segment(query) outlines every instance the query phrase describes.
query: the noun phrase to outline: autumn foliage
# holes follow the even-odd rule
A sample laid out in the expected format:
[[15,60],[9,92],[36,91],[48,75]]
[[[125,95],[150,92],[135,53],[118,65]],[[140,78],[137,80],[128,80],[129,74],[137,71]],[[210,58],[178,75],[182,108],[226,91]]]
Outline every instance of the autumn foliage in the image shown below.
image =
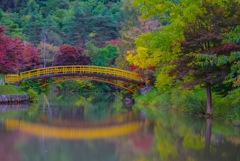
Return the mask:
[[59,47],[59,53],[58,51],[55,61],[54,59],[54,64],[57,65],[87,65],[91,63],[89,57],[85,56],[82,55],[83,50],[73,46],[65,44],[64,44]]
[[[175,61],[176,67],[170,74],[175,74],[177,79],[182,79],[187,76],[191,76],[195,79],[188,80],[185,84],[184,83],[185,87],[190,87],[199,84],[204,85],[208,84],[214,85],[218,84],[222,84],[230,72],[232,77],[237,77],[237,72],[233,71],[233,65],[237,63],[239,60],[238,56],[231,57],[234,51],[240,51],[240,45],[236,38],[229,37],[228,35],[236,29],[239,24],[240,16],[239,6],[237,2],[230,2],[226,3],[227,8],[222,7],[219,5],[215,5],[207,1],[203,7],[206,12],[201,15],[196,16],[196,20],[192,23],[188,23],[184,29],[184,33],[185,39],[181,43],[181,49],[182,55]],[[234,16],[229,16],[228,12],[234,13]]]
[[12,73],[16,72],[20,70],[26,70],[31,69],[37,66],[40,58],[37,53],[37,48],[36,48],[31,44],[22,40],[19,38],[12,38],[4,35],[5,27],[1,26],[0,27],[0,65],[1,63],[0,69],[0,73]]

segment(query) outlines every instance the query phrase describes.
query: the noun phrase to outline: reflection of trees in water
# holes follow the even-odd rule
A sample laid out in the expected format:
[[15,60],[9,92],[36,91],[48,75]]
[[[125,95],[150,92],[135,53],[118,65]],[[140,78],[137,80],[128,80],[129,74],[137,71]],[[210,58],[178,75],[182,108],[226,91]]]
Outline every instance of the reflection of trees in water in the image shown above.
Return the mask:
[[[204,140],[203,144],[200,148],[195,151],[191,149],[186,149],[186,151],[190,151],[190,152],[195,159],[201,161],[201,160],[208,161],[231,161],[236,159],[233,158],[239,158],[235,161],[239,160],[240,155],[237,151],[240,150],[240,145],[236,146],[234,144],[227,141],[223,141],[223,137],[226,138],[229,136],[224,136],[224,134],[218,133],[214,133],[214,127],[211,126],[213,126],[215,122],[210,119],[202,120],[202,124],[204,124],[203,128],[198,132],[194,132],[193,130],[193,126],[189,127],[195,136],[200,136],[200,138],[196,140],[198,140]],[[228,130],[223,124],[222,128],[226,130]],[[195,142],[194,146],[196,147],[198,145],[196,141]],[[235,137],[240,137],[240,135],[239,135]],[[229,150],[232,149],[234,150]]]
[[[193,119],[179,116],[169,115],[163,112],[154,112],[152,119],[154,123],[146,126],[137,132],[132,134],[108,139],[88,140],[77,140],[71,141],[56,139],[36,138],[32,137],[24,142],[19,142],[17,147],[19,151],[24,158],[21,160],[42,160],[40,161],[49,160],[90,160],[106,161],[110,160],[129,161],[141,160],[148,161],[224,161],[240,161],[240,156],[239,152],[240,146],[239,142],[240,138],[239,130],[234,130],[230,127],[216,121],[208,119],[207,120]],[[21,119],[26,120],[34,120],[39,121],[41,112],[49,117],[51,112],[52,116],[61,120],[77,120],[75,121],[83,120],[96,122],[100,122],[103,118],[107,118],[121,112],[122,104],[121,97],[115,95],[99,94],[86,96],[80,95],[62,96],[48,96],[49,106],[45,101],[45,109],[43,101],[38,104],[33,105],[21,115]]]
[[19,111],[20,110],[24,110],[28,109],[29,105],[30,104],[0,104],[0,112],[5,112],[9,110],[15,110]]
[[[52,110],[53,117],[56,117],[64,119],[77,119],[81,120],[86,119],[93,120],[97,120],[101,119],[105,117],[111,116],[114,112],[116,106],[123,106],[123,104],[121,100],[120,102],[117,95],[115,94],[98,93],[94,93],[90,94],[88,93],[85,95],[78,93],[75,94],[57,95],[52,94],[47,97],[49,104]],[[40,102],[40,106],[45,106],[44,103],[44,99]],[[121,113],[121,110],[117,111]],[[47,113],[46,109],[45,112]]]
[[147,122],[149,121],[145,120],[145,125],[140,129],[136,132],[128,135],[127,137],[123,137],[115,139],[113,139],[113,142],[115,142],[117,146],[116,153],[119,159],[119,161],[156,161],[152,158],[156,158],[156,154],[154,154],[154,149],[153,151],[154,143],[154,139],[152,122]]
[[[240,148],[240,144],[235,144],[228,141],[227,137],[233,136],[240,139],[240,135],[236,133],[232,132],[231,133],[227,132],[226,134],[219,132],[215,132],[220,129],[222,130],[231,131],[228,126],[220,125],[214,120],[213,123],[211,119],[202,120],[198,119],[192,119],[185,117],[181,117],[167,114],[166,112],[156,112],[153,120],[155,120],[154,131],[154,148],[152,149],[152,153],[155,159],[156,160],[161,161],[176,161],[174,160],[183,161],[230,161],[234,160],[236,161],[240,161],[240,156],[239,152]],[[150,161],[154,160],[154,159],[149,157],[144,159]]]
[[[20,141],[11,144],[17,144],[17,148],[23,158],[24,161],[41,160],[41,161],[48,160],[66,160],[70,161],[75,160],[90,160],[106,161],[110,160],[127,161],[178,161],[240,161],[240,156],[239,152],[240,146],[235,140],[240,138],[239,131],[234,132],[226,126],[219,124],[215,121],[207,120],[191,119],[177,116],[169,115],[165,113],[155,113],[157,117],[152,119],[152,121],[138,131],[124,136],[101,139],[89,140],[71,140],[49,139],[42,137],[37,138],[26,135],[29,139]],[[148,121],[146,118],[146,124]],[[12,134],[11,137],[15,137]]]
[[[41,117],[41,113],[45,114],[49,117],[55,117],[63,119],[86,120],[98,120],[107,117],[111,116],[114,114],[120,113],[124,111],[122,102],[116,94],[94,93],[86,93],[84,94],[77,93],[73,94],[60,95],[50,94],[46,97],[47,96],[42,96],[37,103],[21,106],[17,105],[7,106],[2,107],[3,112],[0,112],[0,117],[13,118],[17,117],[27,121],[37,121]],[[25,111],[20,110],[18,109],[24,109]],[[117,107],[120,107],[117,111]]]
[[19,135],[15,136],[17,135],[13,132],[6,132],[5,130],[1,130],[0,128],[0,145],[1,143],[0,150],[0,160],[3,161],[20,161],[20,156],[16,148],[15,149],[15,144],[14,144],[16,140],[20,138]]
[[31,139],[27,144],[23,144],[19,145],[18,150],[21,152],[22,160],[27,161],[75,161],[79,160],[88,161],[117,161],[118,159],[116,158],[115,151],[115,144],[101,140],[88,141],[72,140],[73,141],[67,140],[63,141],[63,140],[50,139],[45,141],[45,143],[44,147],[41,147],[41,145],[37,139]]
[[[39,138],[33,137],[25,142],[18,142],[18,150],[21,154],[22,160],[27,161],[37,160],[46,161],[50,160],[53,161],[73,161],[77,160],[96,161],[115,161],[119,160],[116,154],[116,144],[113,140],[113,138],[106,139],[84,140],[72,140],[74,141],[55,139],[47,139],[44,136]],[[113,103],[116,97],[111,95],[107,95],[102,98],[91,98],[90,100],[86,100],[89,98],[81,97],[81,103],[77,102],[78,106],[72,107],[56,106],[58,107],[51,106],[51,101],[49,101],[49,106],[51,110],[53,118],[60,117],[66,120],[71,121],[69,117],[73,117],[71,119],[78,121],[80,113],[83,113],[87,115],[88,119],[91,118],[96,119],[96,115],[91,113],[99,113],[103,112],[101,117],[107,118],[108,114],[112,115],[114,107],[117,103]],[[120,124],[124,124],[124,120],[123,122],[122,119],[126,119],[126,121],[132,121],[132,119],[137,120],[134,115],[129,115],[126,113],[127,117],[117,117],[116,122],[120,122]],[[39,105],[38,111],[44,113],[49,114],[48,104],[45,102],[45,112],[42,108],[44,105],[44,101],[41,106]],[[92,114],[90,118],[87,112],[78,110],[82,108],[88,112]],[[113,137],[119,140],[118,138],[127,137],[127,135],[119,137]],[[99,122],[100,120],[93,122]],[[73,118],[76,116],[78,118]],[[123,153],[120,155],[124,155]]]
[[19,116],[23,115],[21,114],[28,110],[29,106],[29,104],[9,104],[11,105],[7,104],[0,104],[0,119],[4,119],[21,117]]
[[212,126],[212,120],[209,118],[207,118],[206,121],[205,136],[205,152],[208,154],[210,151],[211,138]]

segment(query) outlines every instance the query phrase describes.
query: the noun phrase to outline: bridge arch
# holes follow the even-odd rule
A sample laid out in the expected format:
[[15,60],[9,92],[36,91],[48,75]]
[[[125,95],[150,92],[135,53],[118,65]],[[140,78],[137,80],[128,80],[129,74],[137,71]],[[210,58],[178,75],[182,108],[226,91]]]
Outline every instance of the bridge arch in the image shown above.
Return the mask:
[[133,93],[134,91],[134,89],[133,88],[124,86],[124,83],[123,85],[122,81],[117,80],[105,79],[101,79],[98,77],[58,77],[58,79],[54,79],[53,82],[47,82],[43,83],[40,87],[42,87],[50,85],[51,83],[55,83],[67,81],[76,80],[89,80],[94,81],[101,82],[113,85],[120,88]]

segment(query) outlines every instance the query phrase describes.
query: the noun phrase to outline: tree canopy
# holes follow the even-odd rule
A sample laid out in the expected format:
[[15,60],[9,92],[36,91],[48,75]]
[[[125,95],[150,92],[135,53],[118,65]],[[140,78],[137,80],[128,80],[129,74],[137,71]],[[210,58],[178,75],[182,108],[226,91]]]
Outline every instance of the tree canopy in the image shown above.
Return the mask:
[[40,58],[38,55],[38,51],[36,47],[35,47],[31,44],[18,38],[12,38],[5,35],[4,34],[4,27],[0,27],[0,65],[1,63],[0,69],[0,73],[11,73],[16,72],[20,70],[28,70],[33,68],[37,66]]
[[197,85],[201,87],[207,87],[207,104],[211,105],[211,86],[214,90],[223,94],[235,88],[233,85],[240,73],[239,62],[239,51],[240,47],[239,40],[240,12],[240,1],[232,0],[221,1],[217,0],[211,1],[206,0],[200,1],[191,1],[187,0],[177,1],[162,1],[156,0],[152,1],[142,0],[134,0],[133,3],[135,6],[139,7],[142,14],[142,18],[146,19],[155,18],[164,25],[157,30],[141,34],[141,36],[135,39],[136,49],[128,51],[127,59],[130,63],[143,69],[147,69],[152,65],[157,66],[156,80],[155,84],[158,89],[162,89],[168,86],[176,86],[178,80],[183,83],[183,87],[193,87]]

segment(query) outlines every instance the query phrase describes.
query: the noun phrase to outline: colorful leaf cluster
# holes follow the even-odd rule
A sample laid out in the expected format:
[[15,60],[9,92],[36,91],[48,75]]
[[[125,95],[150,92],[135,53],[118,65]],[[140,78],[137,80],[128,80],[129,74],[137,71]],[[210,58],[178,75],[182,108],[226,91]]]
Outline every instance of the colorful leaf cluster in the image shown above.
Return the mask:
[[54,61],[54,65],[87,65],[91,63],[89,57],[85,56],[82,55],[83,50],[70,45],[68,45],[64,44],[64,45],[59,46],[59,52],[56,56],[56,59]]
[[24,70],[31,69],[37,66],[40,58],[38,54],[37,55],[38,50],[31,44],[18,38],[12,38],[4,35],[4,27],[0,26],[0,65],[1,63],[0,69],[0,73],[11,73],[16,72],[20,70]]

